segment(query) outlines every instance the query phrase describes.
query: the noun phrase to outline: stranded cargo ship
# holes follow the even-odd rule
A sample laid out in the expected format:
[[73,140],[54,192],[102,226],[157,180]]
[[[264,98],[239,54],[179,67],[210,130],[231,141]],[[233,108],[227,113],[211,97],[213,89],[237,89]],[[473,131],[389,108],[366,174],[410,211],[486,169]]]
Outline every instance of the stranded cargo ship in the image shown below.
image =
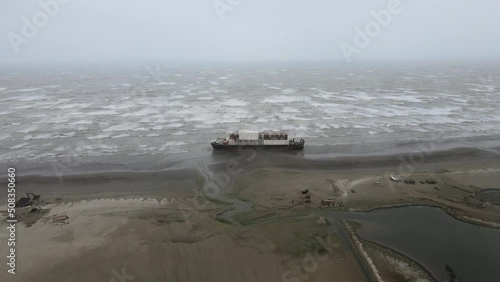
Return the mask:
[[305,143],[304,139],[288,139],[288,134],[281,132],[264,132],[244,130],[240,130],[239,132],[230,134],[230,136],[226,138],[220,138],[210,143],[214,149],[236,149],[250,147],[273,148],[280,148],[302,150]]

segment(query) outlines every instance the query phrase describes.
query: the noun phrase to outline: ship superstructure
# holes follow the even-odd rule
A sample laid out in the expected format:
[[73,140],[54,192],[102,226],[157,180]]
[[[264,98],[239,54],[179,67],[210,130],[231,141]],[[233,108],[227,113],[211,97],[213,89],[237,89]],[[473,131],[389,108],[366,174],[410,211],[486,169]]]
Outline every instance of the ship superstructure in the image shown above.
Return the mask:
[[240,130],[239,132],[230,134],[229,137],[224,138],[220,138],[210,143],[214,149],[235,149],[249,147],[280,148],[295,149],[302,150],[305,143],[304,139],[288,139],[288,134],[283,132],[269,132],[265,131],[263,132],[247,130]]

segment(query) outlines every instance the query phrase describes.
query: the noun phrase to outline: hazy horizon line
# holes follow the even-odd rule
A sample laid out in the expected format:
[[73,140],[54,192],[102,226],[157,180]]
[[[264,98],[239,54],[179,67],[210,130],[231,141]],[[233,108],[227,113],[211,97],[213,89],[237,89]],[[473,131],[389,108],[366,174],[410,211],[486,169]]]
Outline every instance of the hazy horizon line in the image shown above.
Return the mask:
[[238,66],[247,65],[328,65],[333,64],[345,66],[356,66],[368,64],[405,64],[409,63],[413,64],[458,63],[500,63],[500,58],[492,59],[467,58],[461,59],[446,59],[440,58],[438,59],[415,59],[393,60],[379,59],[363,60],[348,62],[344,60],[282,60],[278,59],[274,60],[167,60],[163,59],[155,60],[151,59],[137,60],[93,60],[61,61],[57,62],[43,61],[24,61],[20,62],[8,61],[1,64],[0,68],[19,67],[67,67],[118,66],[144,66],[153,65],[174,66],[207,66],[230,65]]

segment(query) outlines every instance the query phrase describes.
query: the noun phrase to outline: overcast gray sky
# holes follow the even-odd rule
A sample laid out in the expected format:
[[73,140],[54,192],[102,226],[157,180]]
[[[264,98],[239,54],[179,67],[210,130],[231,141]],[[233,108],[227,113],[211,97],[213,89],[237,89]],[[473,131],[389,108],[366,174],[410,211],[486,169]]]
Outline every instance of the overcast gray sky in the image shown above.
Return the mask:
[[[347,61],[341,47],[343,42],[358,50],[349,57],[353,61],[379,60],[462,59],[500,59],[500,0],[468,0],[313,0],[82,0],[1,0],[0,5],[0,62],[8,63],[37,62],[88,62],[142,60],[156,60],[178,62],[215,61]],[[391,14],[391,19],[380,25],[380,31],[374,26],[368,44],[355,45],[356,28],[364,30],[374,18],[372,12],[387,11],[391,1],[400,2],[397,14]],[[39,3],[52,3],[46,9]]]

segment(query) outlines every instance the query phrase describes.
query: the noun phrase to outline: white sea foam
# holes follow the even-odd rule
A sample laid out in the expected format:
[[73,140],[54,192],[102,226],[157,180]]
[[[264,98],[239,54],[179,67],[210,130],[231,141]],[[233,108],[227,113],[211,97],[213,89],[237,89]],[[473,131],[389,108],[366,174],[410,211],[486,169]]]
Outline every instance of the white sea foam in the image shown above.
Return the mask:
[[281,95],[277,96],[272,96],[264,99],[263,102],[264,103],[278,104],[285,103],[289,103],[306,101],[310,99],[311,98],[300,96],[292,96],[284,95]]
[[273,86],[266,84],[262,85],[265,86],[269,89],[274,90],[281,90],[282,88],[277,86]]
[[83,109],[87,108],[92,105],[89,103],[74,103],[70,104],[65,104],[52,107],[52,109]]
[[85,120],[81,119],[83,120],[78,120],[70,122],[69,122],[66,124],[73,125],[88,125],[93,124],[93,121],[89,120]]
[[297,92],[297,91],[296,89],[286,88],[288,89],[284,89],[282,92],[285,94],[291,94]]
[[118,131],[127,131],[135,129],[137,126],[136,124],[130,123],[123,123],[125,124],[120,124],[111,126],[102,130],[103,132]]
[[10,147],[10,149],[17,149],[25,147],[30,144],[28,143],[23,143]]
[[35,114],[33,115],[29,115],[25,117],[30,118],[38,118],[36,119],[41,118],[45,118],[49,116],[46,114]]
[[49,139],[53,138],[54,135],[49,133],[45,133],[47,134],[40,134],[32,135],[30,134],[25,136],[24,140],[32,140],[45,139]]
[[99,133],[101,134],[94,135],[86,138],[92,140],[96,139],[100,139],[109,138],[111,137],[111,134],[107,133],[109,134],[103,133]]
[[169,146],[180,146],[187,145],[188,143],[180,141],[168,141],[170,142],[166,142],[163,146],[162,144],[162,148],[165,148]]
[[67,146],[60,146],[58,147],[53,149],[53,151],[60,152],[67,150],[66,147]]
[[165,126],[167,128],[180,128],[184,126],[184,124],[182,123],[172,123]]
[[233,107],[243,107],[248,105],[248,103],[244,101],[236,99],[228,99],[230,100],[225,100],[222,102],[220,103],[223,105]]
[[29,104],[27,105],[13,106],[9,108],[12,110],[20,110],[33,108],[36,106],[34,105]]
[[117,135],[111,136],[111,138],[123,138],[130,137],[130,135],[128,134],[121,134]]
[[358,91],[360,92],[354,92],[346,93],[342,95],[341,95],[337,98],[344,99],[353,101],[360,100],[370,101],[378,99],[377,98],[377,97],[373,95],[363,91]]
[[25,96],[15,97],[16,100],[26,102],[37,101],[41,100],[48,99],[48,96],[44,95],[32,95],[28,96]]
[[406,95],[393,95],[389,96],[384,96],[385,99],[399,101],[410,102],[419,103],[423,102],[422,99],[416,96]]
[[125,113],[126,114],[122,114],[119,116],[126,117],[133,117],[148,116],[160,113],[159,109],[151,108],[146,108],[138,110],[137,110]]
[[[137,105],[131,102],[126,102],[128,103],[113,104],[101,106],[100,108],[110,110],[116,110],[127,109],[137,107]],[[79,107],[82,107],[80,104]],[[87,106],[84,107],[88,107],[88,104]]]
[[41,128],[40,127],[35,125],[33,125],[20,129],[14,132],[21,133],[26,133],[24,134],[37,131]]
[[31,92],[41,90],[44,88],[27,88],[25,89],[20,89],[10,90],[13,92]]

